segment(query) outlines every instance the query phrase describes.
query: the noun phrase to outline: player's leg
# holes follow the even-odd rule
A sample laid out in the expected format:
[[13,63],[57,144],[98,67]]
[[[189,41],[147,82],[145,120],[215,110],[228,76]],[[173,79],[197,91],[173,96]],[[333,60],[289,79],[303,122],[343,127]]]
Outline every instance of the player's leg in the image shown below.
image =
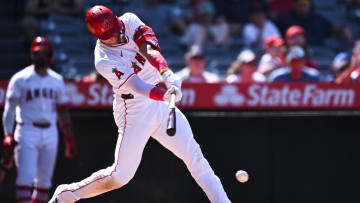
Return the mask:
[[115,161],[113,165],[105,169],[100,170],[92,174],[87,178],[79,182],[66,185],[60,185],[56,190],[50,202],[51,202],[57,198],[59,203],[72,203],[81,199],[93,197],[98,195],[121,187],[129,182],[133,177],[140,162],[143,149],[148,139],[137,139],[134,133],[132,134],[127,130],[124,135],[120,133],[118,139],[115,152]]
[[164,119],[163,122],[164,123],[152,137],[169,150],[173,152],[176,156],[183,160],[194,179],[203,190],[206,194],[209,199],[212,203],[229,203],[230,201],[227,196],[219,179],[214,173],[208,162],[204,157],[201,150],[199,144],[195,140],[189,124],[185,116],[176,108],[176,117],[177,121],[176,126],[177,131],[175,136],[171,137],[166,134],[166,122]]
[[115,153],[115,160],[114,164],[110,167],[98,171],[94,173],[89,177],[79,182],[66,185],[62,185],[58,195],[58,203],[71,203],[77,201],[81,199],[93,197],[98,195],[121,187],[127,184],[131,180],[135,173],[137,168],[140,163],[141,158],[144,147],[149,137],[145,139],[141,139],[136,136],[136,133],[132,133],[131,133],[130,129],[125,135],[120,134],[117,143]]
[[115,152],[115,161],[112,166],[94,173],[89,177],[79,182],[66,185],[62,185],[58,187],[50,201],[51,202],[57,198],[58,203],[72,203],[79,200],[79,199],[88,198],[116,189],[121,187],[129,182],[134,175],[140,163],[143,151],[144,148],[150,136],[155,131],[152,123],[147,119],[152,117],[151,113],[144,112],[146,111],[138,113],[130,109],[128,113],[123,112],[114,116],[117,118],[120,117],[124,117],[121,123],[117,122],[119,129],[119,135]]
[[31,126],[26,125],[22,126],[18,125],[16,129],[14,134],[15,138],[18,143],[15,149],[15,163],[17,168],[16,189],[16,198],[18,203],[31,203],[31,192],[34,179],[36,175],[36,166],[38,157],[38,153],[37,146],[39,136],[36,134],[36,130]]
[[37,173],[34,183],[34,190],[32,196],[33,203],[44,203],[48,201],[48,196],[49,190],[51,186],[51,181],[53,174],[56,159],[58,144],[58,138],[57,127],[53,126],[48,129],[43,129],[42,132],[45,136],[44,142],[42,144],[39,150],[39,153]]

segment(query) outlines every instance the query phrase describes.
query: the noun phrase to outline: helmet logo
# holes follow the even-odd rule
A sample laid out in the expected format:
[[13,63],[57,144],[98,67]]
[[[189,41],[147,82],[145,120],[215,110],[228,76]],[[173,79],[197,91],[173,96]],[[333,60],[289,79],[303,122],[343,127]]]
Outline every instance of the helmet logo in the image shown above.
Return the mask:
[[105,19],[104,22],[108,30],[109,29],[111,28],[111,25],[108,19]]

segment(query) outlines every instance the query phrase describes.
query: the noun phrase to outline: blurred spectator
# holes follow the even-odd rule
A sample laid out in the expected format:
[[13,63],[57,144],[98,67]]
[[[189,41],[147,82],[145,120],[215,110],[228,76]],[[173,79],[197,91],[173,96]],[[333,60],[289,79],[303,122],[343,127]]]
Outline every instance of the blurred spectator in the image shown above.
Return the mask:
[[226,82],[231,83],[246,83],[261,82],[265,82],[266,79],[265,76],[257,72],[256,71],[257,66],[256,65],[256,56],[254,52],[250,50],[243,50],[238,56],[236,62],[235,60],[229,68],[227,72]]
[[348,68],[351,62],[351,55],[346,52],[341,52],[335,56],[333,60],[331,65],[331,69],[332,75],[326,78],[326,81],[330,82],[334,82],[336,78],[340,76],[342,72]]
[[352,42],[352,34],[347,26],[335,26],[331,24],[328,20],[321,16],[314,13],[313,5],[311,0],[294,0],[293,4],[293,8],[291,11],[278,16],[275,22],[282,33],[284,33],[290,26],[294,25],[298,25],[303,27],[306,31],[306,37],[310,45],[323,45],[325,38],[330,36],[336,34],[340,37],[347,42]]
[[205,0],[197,5],[196,10],[196,16],[194,21],[189,26],[182,37],[181,44],[189,47],[193,45],[197,45],[203,48],[209,40],[213,41],[216,45],[223,46],[228,46],[229,31],[229,27],[224,18],[220,18],[216,19],[214,17],[215,12],[215,8],[213,4],[209,1]]
[[215,74],[207,71],[205,71],[206,59],[200,47],[196,45],[195,45],[191,47],[191,49],[185,55],[185,60],[188,66],[184,68],[176,73],[182,80],[183,81],[195,83],[200,83],[204,82],[211,83],[217,82],[219,81],[219,77]]
[[276,26],[269,20],[267,19],[266,14],[262,5],[258,3],[256,3],[251,7],[249,19],[251,21],[245,25],[243,31],[243,36],[245,44],[254,48],[258,48],[263,49],[264,47],[264,42],[267,37],[272,36],[280,36],[280,33]]
[[278,68],[283,67],[285,62],[285,59],[283,51],[285,42],[284,41],[281,37],[275,36],[269,36],[265,41],[265,45],[264,43],[266,53],[261,57],[258,68],[257,72],[258,72],[266,76],[269,76],[271,72]]
[[308,47],[307,42],[305,35],[305,30],[300,26],[294,25],[290,27],[286,30],[285,38],[286,36],[286,43],[288,47],[288,49],[290,49],[295,46],[301,46],[305,51],[306,66],[316,69],[319,69],[318,65],[315,62],[315,61],[310,58],[310,52]]
[[186,28],[185,22],[183,19],[185,15],[180,8],[171,4],[164,4],[160,3],[160,0],[135,0],[131,1],[130,5],[124,8],[121,12],[132,12],[138,15],[142,21],[153,29],[155,33],[159,35],[163,35],[170,32],[170,31],[177,34],[181,34],[185,32]]
[[360,73],[359,71],[360,55],[360,41],[357,41],[354,46],[352,52],[352,56],[351,61],[347,67],[345,67],[345,69],[337,75],[336,74],[335,83],[339,84],[346,83],[350,83],[354,81],[359,81],[358,77],[359,77],[358,73]]
[[25,13],[24,17],[22,21],[22,26],[24,34],[26,44],[30,44],[30,42],[39,34],[40,21],[48,18],[51,13],[62,15],[70,15],[75,16],[82,15],[84,7],[83,0],[69,0],[57,1],[35,0],[27,0],[25,6]]
[[270,75],[268,79],[268,81],[273,82],[314,82],[319,81],[319,73],[317,70],[305,66],[306,62],[304,49],[299,46],[295,46],[290,49],[290,50],[286,57],[286,60],[290,67],[286,67],[280,68],[274,71]]

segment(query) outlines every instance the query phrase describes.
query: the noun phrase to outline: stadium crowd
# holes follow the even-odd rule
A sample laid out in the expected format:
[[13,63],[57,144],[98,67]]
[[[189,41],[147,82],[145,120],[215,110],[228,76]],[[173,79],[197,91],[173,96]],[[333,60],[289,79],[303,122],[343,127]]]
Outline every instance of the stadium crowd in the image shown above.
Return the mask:
[[[93,4],[101,3],[119,6],[114,9],[119,16],[125,12],[134,12],[147,24],[152,27],[160,41],[160,46],[165,46],[164,51],[166,55],[166,47],[174,46],[180,50],[182,54],[176,54],[176,58],[181,58],[185,67],[173,68],[183,80],[189,82],[217,82],[222,81],[232,83],[247,82],[270,82],[285,81],[350,83],[359,81],[360,70],[358,66],[359,60],[360,44],[356,42],[358,34],[354,26],[349,26],[347,22],[358,23],[360,18],[358,14],[359,6],[357,1],[346,0],[332,1],[345,15],[336,15],[342,19],[335,22],[318,12],[316,5],[325,2],[317,0],[231,0],[226,3],[220,0],[187,0],[183,1],[169,0],[112,0],[88,2],[81,0],[46,1],[44,0],[29,0],[17,4],[23,12],[18,21],[22,29],[21,43],[27,48],[34,37],[42,33],[42,27],[53,27],[51,23],[41,23],[49,19],[53,14],[58,15],[70,16],[75,19],[82,19],[85,10]],[[228,63],[221,63],[208,68],[210,59],[216,58],[213,53],[209,55],[209,50],[225,55],[229,52],[237,52],[238,56]],[[83,81],[89,82],[102,78],[89,66],[88,73],[82,75]],[[322,52],[328,62],[319,64],[315,52]],[[177,41],[161,41],[170,34]],[[327,54],[327,50],[332,50],[335,55]],[[51,36],[50,40],[58,40]],[[75,79],[70,77],[64,77],[70,79]],[[89,60],[93,57],[88,56]]]

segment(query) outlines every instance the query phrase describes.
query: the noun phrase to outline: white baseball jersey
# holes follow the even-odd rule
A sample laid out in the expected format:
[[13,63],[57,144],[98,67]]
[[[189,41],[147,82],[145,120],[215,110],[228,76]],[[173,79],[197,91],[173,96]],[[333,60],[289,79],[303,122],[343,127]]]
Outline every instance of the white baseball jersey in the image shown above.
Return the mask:
[[131,13],[126,13],[118,18],[124,23],[125,29],[125,37],[127,42],[113,46],[109,46],[102,43],[98,40],[95,49],[95,66],[98,72],[110,82],[116,95],[118,95],[129,93],[136,94],[130,90],[121,86],[134,74],[137,74],[144,82],[155,85],[161,81],[161,76],[158,70],[154,67],[139,53],[139,49],[133,38],[136,29],[140,26],[144,24],[137,16]]
[[16,114],[16,122],[21,123],[30,124],[34,122],[44,123],[47,122],[52,124],[50,125],[56,125],[57,115],[56,106],[67,103],[68,99],[65,93],[65,87],[64,82],[61,76],[49,68],[46,76],[41,76],[36,73],[33,64],[16,73],[10,80],[6,97],[9,99],[14,98],[18,99],[19,103],[15,110]]

